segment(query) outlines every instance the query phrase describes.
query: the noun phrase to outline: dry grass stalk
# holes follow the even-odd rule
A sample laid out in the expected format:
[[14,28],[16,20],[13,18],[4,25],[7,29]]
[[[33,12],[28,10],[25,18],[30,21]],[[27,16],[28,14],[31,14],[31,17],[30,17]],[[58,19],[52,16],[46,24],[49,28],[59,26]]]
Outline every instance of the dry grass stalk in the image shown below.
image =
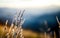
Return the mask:
[[[17,14],[17,16],[16,14],[11,25],[9,29],[7,35],[6,33],[7,38],[24,38],[22,32],[23,32],[22,27],[22,25],[24,22],[25,21],[22,17],[25,10],[21,13],[21,10],[20,13]],[[8,20],[7,22],[6,20],[6,26],[7,24]],[[15,25],[13,24],[15,21]]]

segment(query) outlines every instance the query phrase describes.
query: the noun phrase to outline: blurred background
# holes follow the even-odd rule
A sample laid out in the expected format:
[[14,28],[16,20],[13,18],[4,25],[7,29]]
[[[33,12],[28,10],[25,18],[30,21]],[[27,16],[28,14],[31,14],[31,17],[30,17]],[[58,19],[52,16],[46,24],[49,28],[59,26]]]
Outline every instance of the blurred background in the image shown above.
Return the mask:
[[[48,6],[50,7],[42,8],[25,8],[25,11],[23,17],[25,20],[25,21],[22,26],[23,30],[23,34],[25,38],[59,38],[59,34],[60,30],[59,32],[59,27],[56,17],[57,16],[60,21],[60,7],[54,6]],[[11,8],[0,8],[0,33],[1,31],[0,36],[2,34],[2,30],[5,25],[6,20],[8,20],[8,29],[11,24],[14,17],[14,15],[16,15],[17,10],[21,10],[22,11],[24,9]]]

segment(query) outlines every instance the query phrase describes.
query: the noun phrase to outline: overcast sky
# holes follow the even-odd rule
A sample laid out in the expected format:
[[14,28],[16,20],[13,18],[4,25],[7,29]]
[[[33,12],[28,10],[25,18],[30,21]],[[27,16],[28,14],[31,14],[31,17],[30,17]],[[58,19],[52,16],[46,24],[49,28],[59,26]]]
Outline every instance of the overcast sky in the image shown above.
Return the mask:
[[49,6],[53,5],[60,6],[60,0],[0,0],[0,7],[6,7],[19,8],[29,8],[29,7],[33,8],[36,7],[34,8],[38,7],[42,7]]
[[[40,14],[41,15],[41,14],[51,13],[54,10],[55,12],[56,10],[54,10],[55,8],[54,7],[49,9],[49,10],[46,8],[47,6],[53,6],[54,4],[55,6],[60,6],[60,0],[0,0],[0,7],[9,7],[10,8],[11,7],[11,8],[30,8],[30,9],[26,9],[25,13],[27,14],[27,13],[33,14],[33,15],[37,15]],[[41,9],[41,8],[46,8],[46,9]],[[36,8],[36,9],[33,9],[33,8]],[[8,12],[7,14],[9,14]],[[50,9],[53,9],[53,10]],[[47,9],[47,10],[46,10]],[[47,10],[48,10],[48,11]],[[50,10],[51,10],[51,11]],[[46,12],[47,11],[47,12]]]

